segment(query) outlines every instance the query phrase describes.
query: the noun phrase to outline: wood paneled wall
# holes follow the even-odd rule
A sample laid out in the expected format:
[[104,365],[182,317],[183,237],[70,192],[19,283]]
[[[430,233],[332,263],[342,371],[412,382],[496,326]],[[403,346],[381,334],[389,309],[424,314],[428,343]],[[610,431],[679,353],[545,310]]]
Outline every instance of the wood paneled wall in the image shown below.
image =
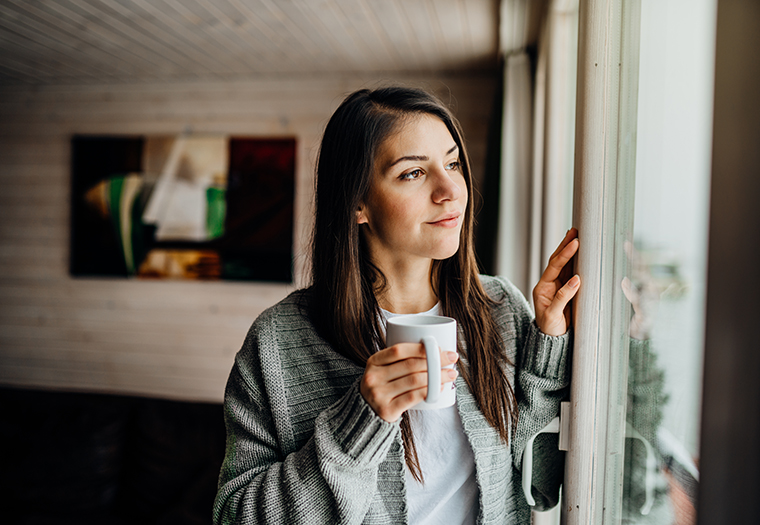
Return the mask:
[[[347,93],[360,87],[381,85],[376,79],[355,75],[347,76],[284,77],[240,82],[26,87],[5,87],[0,90],[0,385],[131,394],[201,401],[221,401],[227,376],[247,329],[259,313],[297,287],[306,284],[308,238],[311,225],[313,165],[322,129],[333,110]],[[295,252],[296,282],[291,285],[257,283],[157,281],[73,278],[68,274],[70,209],[70,141],[72,134],[172,134],[186,132],[291,137],[297,138],[297,171]],[[483,172],[487,126],[497,74],[469,73],[463,75],[398,77],[393,80],[430,89],[451,105],[464,126],[476,176]]]

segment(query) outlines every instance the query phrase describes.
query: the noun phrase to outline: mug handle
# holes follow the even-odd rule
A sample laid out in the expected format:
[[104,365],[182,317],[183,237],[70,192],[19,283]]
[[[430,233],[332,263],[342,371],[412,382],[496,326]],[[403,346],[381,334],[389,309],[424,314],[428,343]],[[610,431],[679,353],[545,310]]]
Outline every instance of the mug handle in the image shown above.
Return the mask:
[[435,337],[431,336],[425,336],[422,340],[426,353],[426,357],[428,377],[426,404],[433,404],[437,402],[439,397],[441,382],[441,370],[440,351]]

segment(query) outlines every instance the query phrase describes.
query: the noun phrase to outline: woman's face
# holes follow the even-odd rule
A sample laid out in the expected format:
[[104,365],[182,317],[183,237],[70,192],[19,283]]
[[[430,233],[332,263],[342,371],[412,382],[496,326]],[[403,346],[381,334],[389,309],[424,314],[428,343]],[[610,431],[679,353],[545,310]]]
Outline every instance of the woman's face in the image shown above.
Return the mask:
[[382,144],[376,157],[371,188],[357,213],[357,223],[365,224],[364,233],[374,263],[382,269],[408,264],[418,260],[439,260],[454,256],[459,246],[460,234],[468,197],[466,184],[459,160],[459,149],[444,123],[436,117],[424,114],[411,118]]

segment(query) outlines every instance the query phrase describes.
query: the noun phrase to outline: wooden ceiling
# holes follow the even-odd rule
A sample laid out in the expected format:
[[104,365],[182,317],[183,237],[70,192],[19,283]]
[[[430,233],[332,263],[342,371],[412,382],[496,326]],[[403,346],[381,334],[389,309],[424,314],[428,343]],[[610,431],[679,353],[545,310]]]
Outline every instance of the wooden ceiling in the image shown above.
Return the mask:
[[249,78],[260,76],[358,72],[453,71],[491,69],[496,66],[498,50],[499,0],[0,0],[0,85],[30,85],[68,83],[110,83]]

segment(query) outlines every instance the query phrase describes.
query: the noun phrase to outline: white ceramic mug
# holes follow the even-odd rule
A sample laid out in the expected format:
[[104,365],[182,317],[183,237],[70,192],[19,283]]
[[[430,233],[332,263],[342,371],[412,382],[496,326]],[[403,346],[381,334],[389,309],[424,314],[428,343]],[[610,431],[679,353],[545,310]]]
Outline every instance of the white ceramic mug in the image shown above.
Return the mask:
[[[456,392],[454,382],[447,382],[440,390],[441,380],[441,361],[440,352],[445,351],[457,352],[456,344],[457,340],[456,320],[448,317],[427,315],[411,315],[390,318],[387,323],[386,343],[388,347],[401,343],[422,343],[425,347],[428,372],[427,399],[410,408],[418,410],[438,409],[454,405],[456,398]],[[455,368],[453,363],[444,368]]]

